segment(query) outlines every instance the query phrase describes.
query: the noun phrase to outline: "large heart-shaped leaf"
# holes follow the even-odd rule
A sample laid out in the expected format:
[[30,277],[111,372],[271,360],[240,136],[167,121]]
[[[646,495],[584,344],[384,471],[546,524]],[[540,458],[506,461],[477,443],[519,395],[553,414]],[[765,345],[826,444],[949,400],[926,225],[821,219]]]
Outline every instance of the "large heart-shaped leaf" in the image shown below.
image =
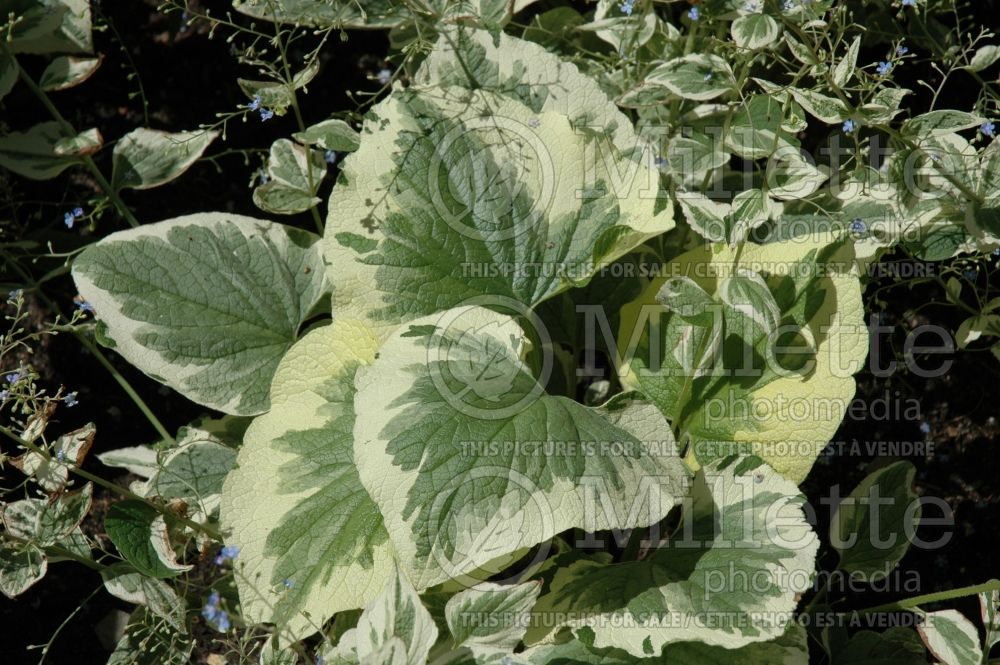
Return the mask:
[[381,515],[361,484],[353,463],[354,375],[358,367],[371,362],[377,350],[372,332],[362,324],[341,319],[307,334],[288,352],[276,371],[271,391],[272,410],[254,420],[247,432],[235,468],[224,484],[221,518],[224,528],[231,531],[230,541],[240,546],[238,586],[244,613],[255,620],[279,624],[294,635],[311,633],[335,612],[362,607],[380,592],[392,573],[391,557]]
[[419,319],[402,327],[381,346],[377,360],[357,373],[355,456],[362,482],[381,510],[398,558],[412,581],[420,589],[466,574],[498,559],[536,545],[571,527],[592,531],[650,526],[662,519],[687,488],[687,476],[677,455],[665,420],[652,405],[622,397],[594,410],[566,398],[546,395],[520,359],[528,338],[513,318],[479,307],[465,307]]
[[323,266],[316,235],[269,222],[223,213],[202,213],[112,234],[86,249],[73,264],[73,276],[80,294],[93,306],[117,352],[146,373],[201,404],[235,415],[257,414],[268,408],[268,385],[279,360],[297,338],[300,327],[324,292]]
[[659,195],[658,175],[651,152],[636,137],[627,120],[592,81],[536,46],[525,46],[512,37],[503,40],[516,49],[507,57],[473,39],[467,49],[479,58],[473,73],[462,78],[433,54],[418,79],[428,84],[397,91],[371,111],[362,130],[364,139],[359,150],[345,159],[343,173],[330,199],[324,249],[334,285],[334,311],[371,320],[384,336],[398,323],[455,306],[472,297],[498,296],[533,305],[589,279],[601,263],[616,259],[646,239],[672,228],[671,207]]

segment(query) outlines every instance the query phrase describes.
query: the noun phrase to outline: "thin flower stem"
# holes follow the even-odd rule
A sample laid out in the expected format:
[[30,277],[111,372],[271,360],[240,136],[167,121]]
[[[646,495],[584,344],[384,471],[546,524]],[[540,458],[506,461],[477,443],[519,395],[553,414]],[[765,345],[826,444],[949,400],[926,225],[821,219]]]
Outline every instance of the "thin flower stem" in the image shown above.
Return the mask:
[[175,439],[156,416],[123,375],[115,368],[104,354],[86,334],[77,330],[73,330],[73,334],[80,342],[111,375],[165,441],[171,444],[177,443]]
[[[163,425],[144,401],[125,378],[110,362],[103,352],[82,332],[75,328],[67,328],[109,372],[164,440],[171,444],[177,443],[175,439]],[[59,313],[59,307],[46,295],[37,281],[18,264],[16,260],[0,248],[0,255],[20,276],[27,287],[34,289],[40,298],[55,312]]]
[[[193,529],[199,531],[217,540],[222,541],[222,534],[216,529],[205,524],[199,523],[172,512],[146,498],[103,478],[71,464],[66,464],[68,471],[79,477],[116,493],[126,498],[142,502],[150,506],[163,515],[168,516]],[[53,457],[48,451],[24,439],[11,430],[4,426],[0,425],[0,432],[24,448],[42,457],[48,461],[52,461]]]
[[964,597],[981,593],[988,593],[1000,590],[1000,580],[993,579],[985,583],[922,595],[894,602],[859,610],[860,613],[865,614],[895,610],[907,610],[918,609],[918,606]]

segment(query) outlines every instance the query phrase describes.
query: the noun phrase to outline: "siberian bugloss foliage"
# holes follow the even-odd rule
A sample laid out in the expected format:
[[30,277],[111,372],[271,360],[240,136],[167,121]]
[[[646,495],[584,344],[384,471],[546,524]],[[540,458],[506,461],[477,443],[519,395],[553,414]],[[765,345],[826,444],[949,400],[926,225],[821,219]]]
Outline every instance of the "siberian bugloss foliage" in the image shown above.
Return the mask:
[[[103,454],[102,462],[137,474],[130,497],[111,506],[104,523],[118,560],[100,559],[108,592],[139,605],[110,663],[140,662],[153,643],[157,663],[186,662],[194,647],[193,620],[226,635],[238,630],[261,663],[762,663],[925,662],[928,654],[949,665],[984,662],[999,636],[997,584],[979,587],[985,634],[957,610],[924,611],[920,598],[905,606],[922,624],[834,639],[806,620],[825,602],[814,584],[820,549],[839,553],[838,571],[872,581],[888,574],[906,554],[921,516],[909,463],[899,462],[875,470],[836,512],[827,535],[799,489],[845,416],[870,350],[863,285],[883,257],[895,251],[944,266],[959,256],[987,262],[1000,244],[1000,152],[994,142],[996,40],[965,17],[966,5],[947,0],[606,2],[576,6],[517,0],[364,2],[261,0],[233,3],[244,18],[199,17],[224,31],[246,24],[277,35],[272,45],[285,59],[289,35],[322,36],[305,61],[275,66],[259,38],[242,56],[267,79],[237,82],[246,99],[236,114],[253,122],[298,117],[299,129],[273,143],[252,195],[259,217],[210,210],[110,233],[71,259],[72,276],[86,309],[72,323],[149,376],[221,416],[193,423],[153,451],[143,445]],[[78,528],[90,505],[92,485],[71,480],[95,432],[71,431],[50,442],[37,418],[16,431],[20,467],[40,492],[6,506],[0,582],[12,597],[40,579],[53,555],[92,561],[91,547]],[[327,36],[360,27],[390,31],[394,66],[377,75],[383,91],[354,123],[337,116],[306,127],[299,112]],[[223,135],[222,124],[176,135],[140,128],[115,141],[108,194],[157,186],[179,176]],[[0,138],[0,164],[27,178],[51,178],[101,148],[100,133],[52,121]],[[67,53],[46,39],[87,33],[86,2],[15,3],[3,52],[0,93],[17,83],[19,53]],[[957,335],[960,347],[1000,335],[999,301],[977,297]],[[973,108],[950,108],[939,87],[905,71],[933,63],[939,73],[983,88]],[[54,61],[47,88],[86,77],[93,55]],[[221,581],[209,591],[184,584],[200,554],[210,552]],[[946,283],[956,303],[975,284],[956,272]],[[309,231],[281,223],[282,216],[308,212],[318,224]],[[327,201],[318,194],[333,163],[340,169]],[[85,214],[66,212],[67,228]]]

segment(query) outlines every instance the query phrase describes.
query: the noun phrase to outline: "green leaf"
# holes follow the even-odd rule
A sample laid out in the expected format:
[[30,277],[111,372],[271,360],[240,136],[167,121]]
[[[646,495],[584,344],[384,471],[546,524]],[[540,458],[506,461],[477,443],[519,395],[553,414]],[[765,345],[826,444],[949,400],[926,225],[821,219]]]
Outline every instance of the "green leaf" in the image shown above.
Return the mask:
[[103,146],[103,138],[100,133],[95,127],[82,132],[74,137],[62,139],[55,144],[53,151],[55,155],[62,157],[75,157],[83,155],[88,155],[96,153]]
[[833,71],[833,81],[838,87],[842,88],[848,84],[853,76],[856,69],[857,61],[861,44],[861,36],[859,35],[852,42],[844,58],[838,62]]
[[739,17],[731,24],[731,34],[737,46],[744,49],[757,50],[773,46],[780,36],[781,28],[777,21],[769,15],[761,13],[751,13]]
[[26,474],[32,476],[46,492],[56,492],[68,484],[70,465],[81,466],[83,461],[93,442],[96,430],[92,422],[83,427],[60,436],[50,447],[50,456],[43,456],[30,450],[14,464]]
[[990,336],[1000,336],[1000,316],[996,315],[977,315],[979,316],[970,317],[963,321],[956,332],[955,337],[958,347],[963,349],[973,342],[979,340],[983,335]]
[[975,626],[959,612],[954,610],[941,611],[923,614],[924,621],[917,627],[918,632],[932,654],[942,665],[982,665],[983,653],[980,645],[978,632]]
[[796,148],[787,146],[776,151],[768,162],[766,176],[768,187],[768,194],[775,199],[786,200],[806,199],[816,192],[827,179],[827,173],[816,166]]
[[90,78],[98,70],[104,56],[91,57],[59,56],[51,61],[42,74],[39,80],[39,87],[47,91],[56,91],[75,87]]
[[97,458],[106,466],[124,468],[130,472],[144,478],[150,478],[158,469],[156,450],[148,446],[137,446],[118,449],[98,454]]
[[841,100],[821,94],[811,90],[789,88],[789,91],[797,102],[809,113],[826,124],[836,124],[848,118],[849,110]]
[[56,121],[39,123],[26,132],[12,132],[0,138],[0,166],[24,177],[36,180],[44,180],[53,178],[69,167],[77,163],[75,159],[55,154],[55,147],[63,139],[68,138]]
[[708,101],[735,89],[735,80],[728,62],[719,56],[708,54],[692,54],[680,58],[676,58],[658,66],[647,75],[645,80],[647,84],[663,86],[680,98],[698,101]]
[[[610,564],[595,559],[580,559],[558,568],[548,590],[534,607],[532,627],[526,638],[531,644],[543,639],[560,626],[569,626],[579,639],[586,636],[596,648],[620,648],[639,658],[659,654],[666,645],[668,655],[676,643],[695,642],[731,649],[782,637],[799,594],[809,588],[819,543],[803,513],[804,498],[791,483],[769,467],[747,459],[705,466],[695,479],[692,507],[670,541],[652,549],[643,560]],[[759,575],[764,569],[782,573]]]
[[[380,349],[378,359],[358,373],[357,418],[354,425],[355,457],[362,482],[380,508],[401,567],[420,589],[467,573],[545,541],[563,530],[579,527],[590,532],[648,526],[661,520],[688,484],[667,425],[652,406],[623,396],[596,410],[565,398],[546,395],[519,358],[528,338],[513,318],[478,307],[461,307],[402,326]],[[598,510],[588,509],[588,499],[596,499]],[[543,442],[561,442],[551,451]]]
[[36,545],[43,546],[53,545],[74,531],[90,509],[92,497],[92,487],[89,483],[77,492],[64,492],[52,501],[40,499],[26,499],[8,504],[4,509],[3,520],[8,532],[23,540],[29,540]]
[[877,92],[870,102],[861,106],[860,111],[865,121],[870,124],[889,124],[901,111],[900,107],[905,96],[912,93],[911,90],[899,88],[883,88]]
[[986,633],[984,644],[984,652],[988,653],[1000,640],[1000,591],[994,590],[989,592],[983,592],[978,595],[981,611],[981,617]]
[[[854,268],[853,248],[842,241],[829,245],[824,236],[806,237],[763,245],[746,244],[734,250],[721,245],[690,251],[665,267],[636,301],[623,308],[619,336],[619,376],[625,388],[640,390],[662,410],[676,429],[691,440],[688,462],[695,464],[743,451],[755,453],[788,478],[801,482],[836,430],[855,392],[854,373],[861,369],[868,347],[859,280],[851,274]],[[687,342],[678,346],[677,340],[698,339],[685,332],[689,322],[657,303],[658,295],[668,279],[687,275],[721,304],[708,310],[714,325],[726,325],[725,341],[710,368],[691,375],[677,356],[697,351],[698,345]],[[780,308],[782,325],[775,337],[760,336],[727,314],[718,295],[724,279],[733,274],[739,255],[738,267],[751,268],[762,276]]]
[[1000,59],[1000,46],[994,45],[986,45],[977,49],[969,61],[968,65],[961,68],[976,72],[980,72],[990,67]]
[[842,649],[834,652],[832,660],[833,665],[926,665],[927,661],[925,647],[914,629],[895,626],[880,633],[866,630],[855,633]]
[[173,559],[173,553],[167,540],[166,530],[161,526],[163,516],[148,503],[131,499],[127,499],[111,505],[105,518],[105,528],[109,537],[118,549],[121,555],[140,572],[154,578],[165,578],[177,575],[192,567],[177,564]]
[[23,23],[17,25],[10,48],[15,53],[47,54],[54,53],[91,54],[93,50],[91,27],[92,20],[89,0],[57,0],[41,3],[31,0],[14,0],[4,4],[3,14],[6,19],[9,8],[22,16]]
[[948,109],[928,112],[910,119],[903,123],[900,132],[905,136],[918,141],[922,141],[928,137],[936,137],[951,134],[962,130],[980,126],[985,121],[981,116],[966,112]]
[[145,607],[139,607],[131,616],[125,630],[114,651],[109,658],[107,665],[188,665],[195,643],[190,637],[178,633],[169,624],[158,617]]
[[199,436],[195,434],[169,453],[146,484],[144,494],[148,497],[156,496],[166,500],[183,499],[192,513],[207,517],[217,517],[220,496],[224,479],[235,463],[236,451],[207,436]]
[[125,188],[146,189],[160,186],[177,178],[192,166],[220,133],[213,130],[170,133],[138,127],[118,141],[113,152],[111,185],[117,191]]
[[0,101],[12,90],[18,79],[18,70],[14,60],[10,55],[5,52],[0,52]]
[[377,345],[371,331],[361,323],[340,318],[307,334],[288,351],[276,370],[271,390],[271,411],[255,419],[247,431],[235,468],[224,483],[221,522],[241,550],[239,560],[243,574],[236,579],[244,615],[253,621],[279,624],[291,635],[305,636],[337,612],[363,607],[375,598],[392,575],[392,557],[381,515],[362,485],[353,460],[354,376],[358,368],[373,361]]
[[734,114],[729,131],[725,138],[726,148],[743,157],[753,159],[766,158],[780,149],[787,149],[798,144],[796,140],[781,128],[783,117],[782,104],[773,95],[760,94],[751,96],[748,102],[740,106],[738,112]]
[[885,578],[898,564],[910,546],[908,535],[915,535],[922,511],[912,484],[917,470],[908,462],[900,461],[869,474],[837,508],[831,520],[830,541],[840,556],[839,568],[866,580],[875,581]]
[[448,600],[445,611],[448,626],[457,647],[462,646],[469,648],[476,655],[487,655],[498,652],[504,653],[511,652],[521,640],[527,628],[531,609],[538,597],[541,587],[539,583],[530,581],[521,584],[505,586],[486,582],[458,593]]
[[93,306],[120,354],[138,368],[195,401],[227,413],[242,415],[256,414],[268,409],[267,387],[277,363],[298,336],[299,329],[324,293],[324,267],[315,235],[273,223],[225,213],[203,213],[115,233],[88,247],[74,262],[72,273],[80,294]]
[[730,246],[736,246],[744,242],[750,234],[777,213],[778,206],[771,201],[767,193],[760,189],[755,188],[742,191],[735,196],[731,205],[731,210],[726,219],[727,236]]
[[518,655],[525,661],[539,665],[636,665],[644,663],[660,665],[754,665],[799,664],[808,662],[808,648],[806,631],[793,621],[782,636],[773,641],[752,643],[737,649],[731,649],[694,642],[680,642],[669,646],[656,658],[639,658],[621,649],[611,648],[595,648],[577,639],[559,644],[533,647]]
[[678,192],[676,195],[687,223],[705,239],[715,242],[728,241],[729,227],[727,219],[731,212],[732,208],[730,204],[716,202],[701,194],[689,192]]
[[101,572],[105,589],[112,595],[127,602],[148,607],[151,612],[164,620],[177,632],[183,634],[187,632],[185,621],[185,603],[171,587],[161,580],[152,578],[136,570],[127,564],[115,564],[104,568]]
[[243,92],[252,99],[260,95],[260,106],[282,112],[290,106],[294,99],[292,90],[298,90],[308,85],[316,76],[319,72],[320,66],[319,58],[313,57],[303,69],[293,75],[291,89],[285,82],[271,81],[257,81],[239,78],[237,82]]
[[[335,313],[370,320],[383,336],[400,323],[484,296],[513,299],[531,306],[590,279],[600,265],[613,261],[647,239],[672,228],[671,207],[659,195],[659,175],[652,152],[637,139],[628,122],[595,83],[534,45],[501,36],[500,47],[510,44],[510,51],[497,52],[486,32],[485,41],[458,42],[479,58],[472,74],[482,81],[480,89],[434,88],[399,90],[372,110],[365,122],[363,146],[345,160],[341,177],[330,198],[324,250],[333,282]],[[461,74],[443,66],[438,55],[431,54],[417,80],[449,81]],[[359,251],[362,238],[378,244],[367,252]],[[494,84],[515,91],[516,96],[492,92]],[[515,88],[508,86],[508,75],[518,82]]]
[[668,161],[671,172],[680,177],[686,188],[694,190],[699,189],[709,173],[718,173],[727,162],[728,157],[723,148],[723,143],[714,137],[695,131],[685,135],[674,135],[668,145]]
[[[438,630],[430,614],[423,606],[418,595],[401,570],[390,577],[380,595],[366,607],[358,622],[356,643],[358,655],[362,662],[392,662],[399,665],[421,665],[426,662],[429,653],[437,638]],[[393,639],[400,640],[406,657],[390,661],[378,659],[366,660],[373,654],[382,653]]]
[[304,132],[297,132],[292,135],[295,140],[305,145],[315,145],[324,150],[334,150],[340,152],[352,152],[359,147],[361,139],[360,134],[346,122],[336,119],[329,119],[308,127]]
[[43,552],[33,544],[21,544],[5,542],[0,545],[0,592],[12,599],[19,595],[43,578],[47,570],[47,561]]
[[269,179],[266,183],[255,188],[253,195],[254,203],[263,210],[275,214],[293,214],[307,210],[318,204],[321,200],[316,196],[326,171],[326,164],[322,154],[313,149],[296,144],[287,139],[279,139],[271,145],[267,168]]
[[313,0],[270,0],[266,2],[254,2],[250,0],[234,0],[233,5],[236,10],[244,14],[273,21],[316,27],[355,28],[390,28],[402,22],[408,15],[405,6],[393,0],[367,0],[363,4],[352,0],[326,0],[320,3]]

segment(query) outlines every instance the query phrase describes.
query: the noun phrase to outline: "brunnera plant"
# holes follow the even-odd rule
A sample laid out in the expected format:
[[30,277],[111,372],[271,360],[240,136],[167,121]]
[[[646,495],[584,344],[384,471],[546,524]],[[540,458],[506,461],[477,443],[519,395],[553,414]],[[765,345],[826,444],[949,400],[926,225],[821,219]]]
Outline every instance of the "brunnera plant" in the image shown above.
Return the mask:
[[[861,284],[868,266],[892,249],[935,261],[998,247],[990,93],[972,110],[935,109],[903,119],[907,94],[890,77],[911,52],[901,39],[880,37],[887,58],[870,67],[858,61],[865,41],[845,2],[708,0],[680,10],[649,2],[601,2],[586,17],[566,7],[539,14],[528,27],[512,19],[533,2],[261,2],[235,2],[236,9],[258,19],[325,30],[356,26],[390,28],[401,65],[358,129],[333,118],[274,142],[254,203],[271,215],[317,210],[325,151],[348,152],[317,234],[268,220],[217,212],[193,214],[113,233],[85,249],[71,264],[75,286],[96,315],[95,336],[153,379],[226,416],[188,426],[164,455],[137,446],[101,456],[143,478],[108,515],[106,529],[125,562],[101,571],[111,592],[143,605],[117,653],[121,663],[154,643],[166,662],[184,662],[191,650],[183,599],[165,581],[190,571],[184,552],[222,540],[220,563],[232,564],[234,586],[212,593],[201,614],[223,632],[233,619],[270,637],[260,662],[409,663],[809,662],[808,634],[795,615],[814,578],[820,544],[798,488],[843,419],[868,349]],[[931,612],[921,628],[858,635],[843,644],[821,644],[831,661],[891,652],[921,663],[928,648],[943,663],[981,662],[996,640],[997,584],[955,593],[980,593],[987,640],[957,611]],[[36,500],[5,511],[6,529],[27,545],[5,549],[0,576],[12,596],[38,578],[52,553],[89,561],[72,536],[90,502],[89,485],[50,504]],[[253,110],[291,109],[319,66],[314,56],[283,82],[240,82]],[[898,565],[910,540],[881,549],[865,540],[839,549],[841,570],[871,577]],[[901,505],[912,503],[913,466],[900,462],[872,473],[855,492],[861,498],[874,486]],[[879,22],[934,20],[933,2],[867,3]],[[861,503],[840,511],[830,532],[835,546],[879,519]],[[982,71],[1000,55],[982,48],[948,70]],[[83,444],[71,440],[35,453],[42,463],[75,455]],[[995,316],[983,309],[968,336],[997,334]],[[580,381],[595,368],[598,355],[612,365],[605,381]],[[892,528],[912,526],[920,512],[892,514]],[[828,158],[820,164],[805,151],[807,139]],[[948,595],[899,604],[913,609]],[[577,38],[549,28],[569,22]]]

